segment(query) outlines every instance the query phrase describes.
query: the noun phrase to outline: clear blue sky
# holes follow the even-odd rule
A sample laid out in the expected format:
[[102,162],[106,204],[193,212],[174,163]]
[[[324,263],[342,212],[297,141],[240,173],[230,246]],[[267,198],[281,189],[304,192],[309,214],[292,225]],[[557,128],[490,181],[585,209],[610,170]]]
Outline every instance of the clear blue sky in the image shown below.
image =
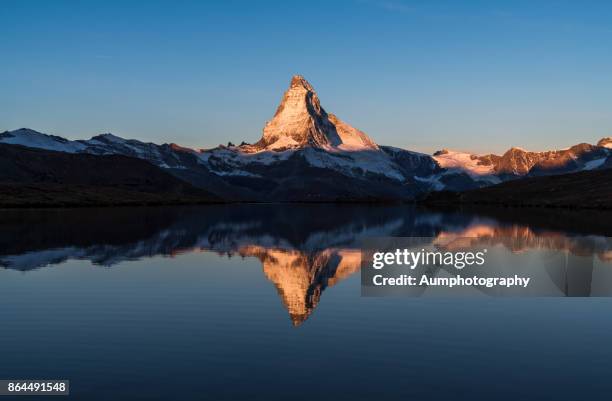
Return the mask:
[[381,143],[429,152],[444,147],[478,151],[501,151],[514,145],[536,150],[564,146],[612,135],[612,2],[579,1],[430,1],[369,0],[304,2],[238,1],[12,1],[0,0],[0,130],[27,127],[72,138],[85,138],[104,132],[155,142],[176,142],[185,146],[210,147],[220,143],[258,140],[265,121],[271,118],[292,74],[301,73],[315,86],[324,107]]

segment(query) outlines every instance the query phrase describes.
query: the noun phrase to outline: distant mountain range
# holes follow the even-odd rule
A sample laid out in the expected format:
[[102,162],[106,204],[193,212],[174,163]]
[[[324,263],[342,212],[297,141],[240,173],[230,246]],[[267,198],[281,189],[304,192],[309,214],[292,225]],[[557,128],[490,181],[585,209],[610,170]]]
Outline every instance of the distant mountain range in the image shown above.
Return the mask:
[[24,128],[0,133],[0,143],[16,145],[78,155],[85,154],[105,157],[115,155],[144,160],[157,167],[160,171],[208,192],[214,197],[234,201],[363,201],[410,200],[422,198],[432,191],[462,191],[485,187],[521,178],[563,174],[612,168],[612,138],[603,138],[595,145],[581,143],[566,149],[541,152],[532,152],[513,147],[502,155],[479,155],[443,149],[431,155],[377,144],[365,134],[324,110],[313,87],[302,76],[294,76],[273,118],[264,127],[262,138],[255,144],[228,145],[206,150],[182,147],[175,144],[156,144],[126,139],[110,134],[99,135],[87,140],[70,140]]

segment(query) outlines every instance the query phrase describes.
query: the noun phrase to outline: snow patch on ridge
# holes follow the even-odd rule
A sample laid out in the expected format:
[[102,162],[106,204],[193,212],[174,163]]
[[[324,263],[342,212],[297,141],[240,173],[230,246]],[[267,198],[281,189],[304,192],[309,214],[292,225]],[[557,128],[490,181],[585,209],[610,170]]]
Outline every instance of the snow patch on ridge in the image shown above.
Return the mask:
[[601,166],[606,162],[607,158],[604,157],[604,158],[597,159],[589,161],[584,164],[584,170],[592,170],[597,168]]
[[475,156],[469,153],[452,151],[447,151],[446,153],[434,156],[433,157],[442,168],[460,170],[465,172],[475,177],[478,177],[495,174],[494,167],[493,165],[485,165],[479,164],[479,159]]
[[438,174],[426,177],[422,177],[416,176],[414,177],[417,181],[425,183],[430,185],[430,187],[434,190],[439,191],[444,190],[445,186],[440,180],[441,175],[439,174]]
[[272,150],[282,149],[285,149],[299,146],[299,143],[292,138],[290,137],[278,137],[280,138],[266,148]]
[[76,153],[84,150],[86,146],[76,141],[72,141],[59,137],[45,134],[29,129],[24,128],[5,133],[0,135],[0,142],[2,143],[18,145],[29,147],[69,153]]
[[368,172],[382,175],[395,180],[403,181],[405,178],[396,168],[390,159],[381,151],[373,151],[375,150],[346,152],[340,151],[317,151],[313,149],[305,149],[305,155],[306,159],[312,166],[322,168],[328,168],[341,171],[346,174],[352,176],[360,176],[364,172]]

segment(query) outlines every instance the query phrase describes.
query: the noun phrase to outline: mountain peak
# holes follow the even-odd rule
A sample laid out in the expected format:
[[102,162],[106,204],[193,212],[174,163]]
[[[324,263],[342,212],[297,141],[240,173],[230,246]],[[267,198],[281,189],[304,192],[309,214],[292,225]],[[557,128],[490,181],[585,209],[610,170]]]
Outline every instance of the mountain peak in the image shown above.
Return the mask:
[[289,87],[284,94],[280,104],[277,109],[272,120],[265,125],[262,138],[254,147],[258,150],[284,150],[292,148],[310,147],[325,148],[338,148],[346,150],[378,150],[377,145],[364,133],[339,120],[336,116],[327,113],[321,105],[317,94],[311,84],[302,75],[293,75]]
[[46,134],[27,128],[22,128],[12,131],[8,131],[0,135],[0,142],[10,144],[22,145],[27,147],[38,148],[56,151],[62,151],[70,153],[74,153],[85,147],[81,144],[71,141],[59,136]]
[[299,87],[306,89],[306,90],[314,92],[314,90],[311,84],[301,75],[294,75],[291,80],[290,84],[290,88]]
[[612,137],[607,137],[603,138],[599,141],[598,140],[597,146],[609,148],[612,148]]
[[122,143],[127,141],[127,140],[114,134],[108,132],[106,133],[100,134],[95,136],[90,139],[92,140],[96,140],[106,142],[113,142],[118,143],[116,142]]

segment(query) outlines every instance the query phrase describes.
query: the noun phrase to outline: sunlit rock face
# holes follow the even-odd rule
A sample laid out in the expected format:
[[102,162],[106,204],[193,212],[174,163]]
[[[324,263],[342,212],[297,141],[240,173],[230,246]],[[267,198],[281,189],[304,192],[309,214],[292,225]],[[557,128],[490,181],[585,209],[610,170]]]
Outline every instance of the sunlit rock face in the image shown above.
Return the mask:
[[529,173],[533,175],[539,175],[551,172],[567,172],[583,168],[585,163],[603,158],[607,155],[605,152],[590,144],[582,143],[563,150],[559,150],[540,152],[531,152],[518,148],[513,148],[507,151],[498,161],[495,167],[498,174],[503,174],[524,175]]
[[612,137],[604,137],[606,138],[602,138],[597,144],[598,146],[612,149]]
[[612,138],[603,138],[595,145],[584,143],[578,144],[565,149],[538,152],[534,151],[528,151],[518,147],[513,147],[501,155],[492,154],[480,155],[444,149],[435,153],[434,158],[440,167],[447,169],[441,177],[446,177],[450,174],[465,173],[473,179],[484,180],[488,185],[495,184],[511,179],[536,176],[553,175],[607,168],[612,167],[612,154],[608,148],[612,148]]
[[319,252],[302,252],[297,250],[269,249],[258,246],[247,246],[240,249],[238,253],[243,256],[253,256],[258,258],[262,263],[265,276],[274,284],[283,303],[289,312],[290,318],[294,326],[299,326],[306,320],[317,306],[323,291],[328,287],[334,285],[360,269],[360,254],[358,250],[327,249]]
[[336,147],[347,150],[351,149],[356,150],[363,149],[378,150],[378,146],[364,133],[339,120],[335,115],[329,114],[322,108],[317,94],[309,82],[299,75],[295,75],[292,79],[272,120],[265,125],[262,138],[255,146],[256,149],[280,150],[298,147],[311,146],[319,148],[331,148]]

